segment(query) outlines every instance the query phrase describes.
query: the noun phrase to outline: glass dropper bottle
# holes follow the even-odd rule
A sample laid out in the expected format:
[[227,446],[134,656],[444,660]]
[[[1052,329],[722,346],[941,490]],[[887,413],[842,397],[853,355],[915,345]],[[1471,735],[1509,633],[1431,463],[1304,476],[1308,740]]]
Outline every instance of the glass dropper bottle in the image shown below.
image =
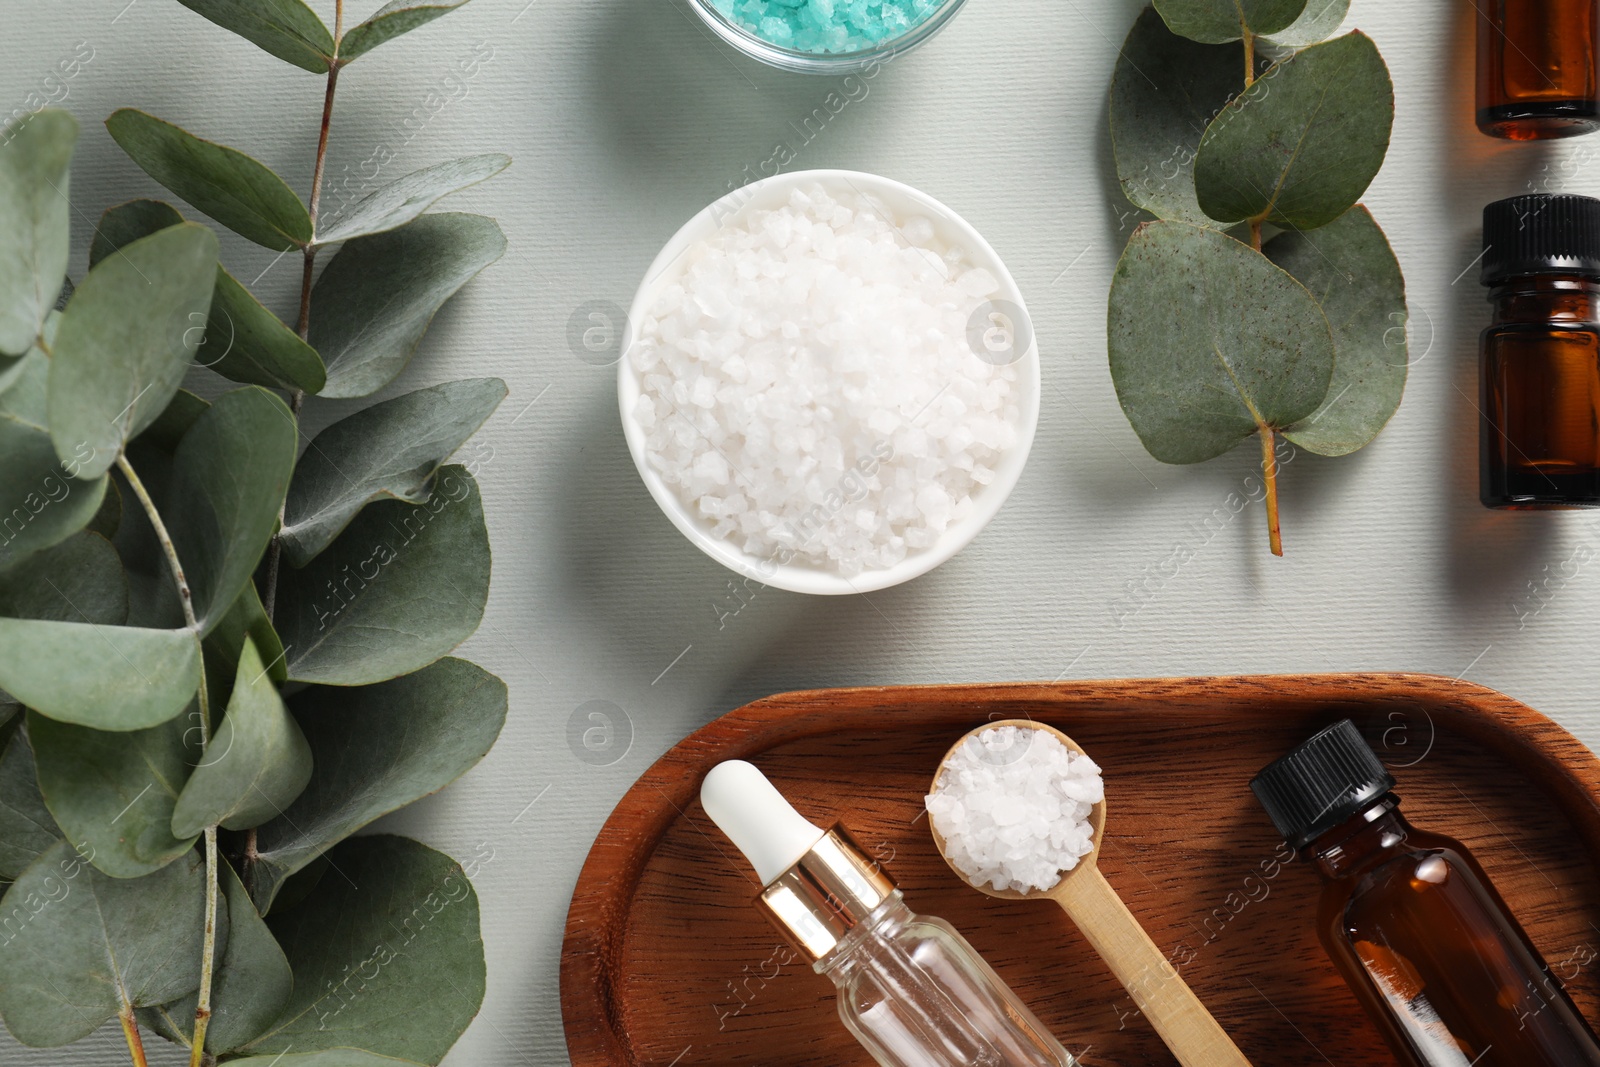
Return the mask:
[[757,903],[813,965],[836,984],[838,1013],[844,1024],[882,1067],[1079,1067],[1075,1061],[954,928],[943,920],[911,913],[890,877],[839,827],[824,831],[798,814],[757,768],[745,761],[726,761],[713,768],[702,785],[701,800],[708,815],[750,861],[764,886]]

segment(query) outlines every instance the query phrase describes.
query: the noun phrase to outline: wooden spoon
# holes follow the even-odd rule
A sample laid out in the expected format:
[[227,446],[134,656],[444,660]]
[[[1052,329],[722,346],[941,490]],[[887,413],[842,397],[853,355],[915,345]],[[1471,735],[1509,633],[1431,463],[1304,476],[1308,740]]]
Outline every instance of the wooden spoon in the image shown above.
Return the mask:
[[[1169,963],[1097,868],[1105,820],[1105,802],[1094,805],[1091,815],[1093,849],[1051,889],[1043,891],[996,890],[985,884],[973,887],[992,897],[1011,900],[1047,898],[1054,901],[1068,914],[1125,988],[1183,1067],[1250,1067],[1249,1062]],[[1028,720],[1006,720],[987,724],[966,734],[946,753],[933,782],[935,792],[947,764],[959,746],[975,735],[998,727],[1011,726],[1048,732],[1077,754],[1084,750],[1060,730]],[[959,874],[946,852],[945,841],[928,819],[937,848],[955,873]]]

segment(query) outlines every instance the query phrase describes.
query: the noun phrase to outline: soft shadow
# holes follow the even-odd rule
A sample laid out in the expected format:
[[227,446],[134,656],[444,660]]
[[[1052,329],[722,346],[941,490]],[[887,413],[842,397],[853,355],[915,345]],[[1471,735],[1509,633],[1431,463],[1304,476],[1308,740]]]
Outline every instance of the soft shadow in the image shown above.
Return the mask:
[[607,664],[607,673],[645,689],[690,644],[701,652],[690,665],[699,670],[709,652],[717,676],[735,674],[766,648],[765,635],[801,623],[819,599],[745,582],[700,551],[678,531],[656,505],[637,472],[622,433],[613,396],[608,390],[586,401],[585,429],[548,510],[559,518],[561,602],[569,606],[565,625],[581,630],[581,642],[602,651],[593,660]]

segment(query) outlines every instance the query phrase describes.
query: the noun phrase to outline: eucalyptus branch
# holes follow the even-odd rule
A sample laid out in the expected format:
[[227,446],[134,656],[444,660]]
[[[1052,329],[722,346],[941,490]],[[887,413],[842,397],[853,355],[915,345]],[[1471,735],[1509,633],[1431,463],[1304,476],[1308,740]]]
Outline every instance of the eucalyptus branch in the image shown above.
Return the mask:
[[[206,892],[200,980],[192,1039],[190,1067],[200,1067],[203,1056],[205,1035],[211,1013],[210,1006],[218,904],[217,853],[217,830],[214,824],[203,831],[206,865]],[[198,644],[200,640],[200,628],[194,610],[191,590],[169,532],[151,496],[125,455],[118,455],[117,464],[144,510],[161,545],[178,592],[186,624]],[[209,746],[211,734],[208,683],[202,661],[197,692],[202,762]]]
[[131,1059],[135,1067],[148,1067],[147,1061],[137,1021],[130,1006],[125,1003],[118,1016],[124,1032]]
[[[323,478],[310,462],[295,470],[306,392],[374,394],[400,373],[410,350],[401,344],[349,384],[309,349],[310,327],[426,323],[463,283],[504,253],[504,232],[486,215],[426,212],[434,201],[499,172],[510,160],[490,152],[424,168],[386,186],[403,204],[380,199],[344,211],[328,167],[333,111],[343,66],[465,3],[386,4],[346,34],[341,1],[326,21],[302,4],[183,0],[200,15],[281,60],[324,82],[309,190],[241,152],[132,107],[107,117],[108,134],[152,179],[245,240],[302,252],[300,307],[280,320],[246,292],[228,312],[245,350],[211,368],[238,385],[207,404],[179,391],[196,337],[177,345],[173,326],[217,289],[217,233],[158,200],[110,207],[96,232],[124,234],[116,254],[97,258],[58,321],[46,298],[62,285],[56,251],[71,245],[72,212],[37,210],[67,184],[81,123],[57,106],[0,122],[0,223],[19,217],[29,225],[0,228],[0,261],[14,263],[21,302],[11,332],[19,343],[61,323],[77,342],[15,363],[37,393],[61,370],[46,420],[0,420],[0,457],[23,488],[55,469],[55,441],[83,441],[137,506],[169,574],[156,592],[177,591],[179,628],[117,627],[115,655],[84,655],[79,635],[45,619],[4,618],[19,640],[0,643],[0,685],[74,726],[74,733],[10,739],[3,760],[59,769],[68,804],[82,813],[71,842],[80,859],[98,851],[89,908],[48,909],[14,932],[18,951],[0,951],[0,990],[11,990],[4,1025],[37,1046],[119,1019],[133,1067],[161,1058],[144,1040],[146,1028],[188,1048],[177,1062],[203,1067],[247,1055],[286,989],[283,950],[259,912],[311,856],[333,855],[350,884],[317,886],[300,906],[326,916],[361,913],[367,927],[331,926],[292,969],[330,972],[371,951],[366,929],[400,929],[411,903],[442,885],[456,888],[422,940],[410,945],[430,983],[455,994],[407,1005],[405,1033],[394,1031],[392,997],[352,1000],[337,1032],[321,1033],[316,1019],[288,1019],[276,1030],[300,1058],[316,1058],[364,1035],[350,1055],[440,1061],[484,1000],[483,950],[477,900],[466,867],[416,841],[393,834],[349,840],[353,832],[451,781],[480,759],[505,724],[506,686],[482,668],[446,655],[481,623],[491,563],[488,533],[470,468],[448,468],[446,484],[465,488],[446,515],[407,537],[406,572],[367,592],[362,620],[325,612],[309,621],[350,631],[379,622],[386,637],[357,659],[318,651],[305,626],[317,593],[279,572],[304,558],[338,568],[369,539],[388,540],[388,512],[434,483],[437,465],[390,471],[380,460],[414,439],[438,442],[441,460],[465,443],[505,396],[505,382],[487,377],[448,382],[383,402],[318,445],[316,459],[369,470],[366,480],[339,487],[333,510],[292,538],[285,522],[285,487]],[[40,512],[27,543],[0,544],[0,563],[25,561],[42,582],[86,572],[85,618],[126,615],[115,578],[132,565],[124,545],[78,554],[66,545],[99,505],[98,499]],[[316,815],[313,847],[280,856],[256,832],[292,804],[326,807],[313,781],[348,781],[358,799],[335,820]],[[158,505],[125,448],[166,412],[185,427],[182,450],[159,461],[192,490]],[[341,684],[340,740],[309,738],[283,692],[288,674]],[[148,959],[179,955],[195,997],[134,996]],[[130,829],[123,800],[146,786],[152,769],[178,788],[168,811],[141,810]],[[406,760],[313,761],[318,746],[371,754],[371,737],[400,737]],[[447,254],[402,263],[389,235],[410,224]],[[331,265],[393,294],[383,307],[317,279]],[[8,900],[48,896],[51,872],[35,864],[14,881]],[[201,634],[225,616],[246,626],[236,650]],[[434,625],[416,634],[403,621],[418,600],[435,605]],[[136,752],[118,740],[155,717],[173,729],[141,730]],[[219,942],[220,907],[235,900],[231,939]],[[65,663],[84,676],[75,686],[51,686]],[[435,769],[422,782],[407,768],[421,758]],[[223,760],[223,725],[242,739]],[[412,709],[452,706],[449,722]],[[100,922],[111,903],[127,922]],[[42,806],[30,776],[23,800]],[[261,18],[262,8],[285,8],[285,19]],[[209,681],[220,668],[229,672],[214,695]],[[474,48],[473,70],[493,54]],[[27,961],[50,958],[49,975]],[[276,397],[254,386],[281,382]],[[128,668],[147,684],[127,686]]]
[[1270,547],[1272,554],[1282,557],[1283,550],[1279,518],[1277,464],[1275,449],[1275,432],[1272,428],[1263,426],[1259,431],[1261,442],[1265,499],[1269,530]]
[[[211,1010],[210,1006],[215,950],[215,936],[218,901],[218,879],[217,828],[214,824],[203,831],[206,862],[206,896],[204,937],[202,949],[201,974],[191,1044],[190,1067],[200,1067],[205,1058],[205,1042]],[[202,664],[202,693],[204,690],[204,669]]]
[[[1384,232],[1359,201],[1382,166],[1394,118],[1393,80],[1372,38],[1356,30],[1328,39],[1331,29],[1315,12],[1282,25],[1285,5],[1236,3],[1231,0],[1159,0],[1137,17],[1117,58],[1108,108],[1117,175],[1128,201],[1157,217],[1133,230],[1112,279],[1108,311],[1108,364],[1122,409],[1152,457],[1171,464],[1199,464],[1259,435],[1272,554],[1281,555],[1276,442],[1280,433],[1298,449],[1329,457],[1348,455],[1377,437],[1402,400],[1408,365],[1385,347],[1397,339],[1381,323],[1406,321],[1405,280]],[[1203,308],[1231,308],[1231,314],[1151,316],[1148,309],[1175,299]],[[1238,39],[1241,53],[1215,46]],[[1190,164],[1173,172],[1175,155]],[[1254,88],[1270,79],[1271,93]]]
[[[329,65],[308,207],[308,214],[312,224],[313,241],[304,246],[300,301],[296,330],[303,341],[309,337],[310,307],[317,249],[315,239],[337,81],[342,61],[336,57]],[[281,540],[275,532],[269,543],[267,556],[263,608],[269,621],[274,618],[278,578],[281,566]],[[343,0],[336,0],[334,38],[337,43],[343,37]],[[290,410],[297,420],[304,403],[304,390],[293,389],[290,398]],[[254,833],[252,829],[247,845],[246,856],[254,855]],[[283,524],[284,512],[280,506],[279,527]]]

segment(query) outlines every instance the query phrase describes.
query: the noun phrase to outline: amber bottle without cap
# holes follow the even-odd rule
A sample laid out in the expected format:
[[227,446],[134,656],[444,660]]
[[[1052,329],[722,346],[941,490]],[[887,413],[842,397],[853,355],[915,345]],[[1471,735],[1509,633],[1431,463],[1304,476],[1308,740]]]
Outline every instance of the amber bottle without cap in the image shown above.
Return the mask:
[[1477,124],[1485,134],[1518,140],[1546,139],[1588,133],[1600,127],[1600,0],[1473,0],[1478,13]]
[[1600,506],[1600,200],[1580,196],[1533,194],[1498,201],[1485,207],[1482,279],[1494,308],[1492,324],[1482,333],[1480,383],[1480,500],[1490,508],[1530,509]]
[[1415,829],[1400,815],[1394,780],[1349,719],[1329,727],[1262,771],[1250,785],[1285,840],[1316,868],[1325,881],[1318,914],[1318,933],[1333,962],[1406,1067],[1600,1067],[1600,1045],[1471,855],[1455,840]]

